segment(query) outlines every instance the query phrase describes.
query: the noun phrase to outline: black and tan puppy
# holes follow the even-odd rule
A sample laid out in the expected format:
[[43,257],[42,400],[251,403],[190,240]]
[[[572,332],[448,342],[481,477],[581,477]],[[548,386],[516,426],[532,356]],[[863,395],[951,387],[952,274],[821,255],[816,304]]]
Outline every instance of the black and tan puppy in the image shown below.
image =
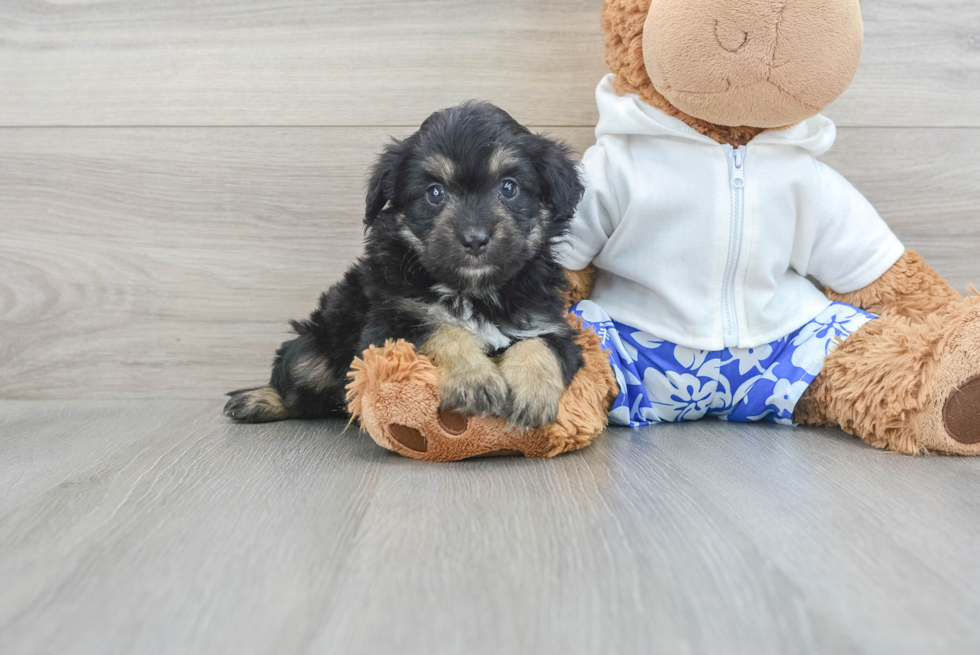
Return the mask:
[[412,137],[390,143],[376,163],[369,183],[365,221],[366,251],[341,280],[324,293],[309,320],[291,323],[298,337],[282,345],[276,356],[269,386],[232,393],[224,413],[238,421],[255,422],[318,417],[344,411],[347,376],[352,360],[368,347],[396,338],[412,342],[442,370],[442,406],[466,414],[495,414],[523,427],[536,427],[556,421],[560,396],[583,363],[573,332],[565,321],[561,292],[565,284],[563,269],[553,260],[553,247],[562,237],[584,190],[567,147],[527,130],[499,108],[486,103],[469,103],[432,114]]

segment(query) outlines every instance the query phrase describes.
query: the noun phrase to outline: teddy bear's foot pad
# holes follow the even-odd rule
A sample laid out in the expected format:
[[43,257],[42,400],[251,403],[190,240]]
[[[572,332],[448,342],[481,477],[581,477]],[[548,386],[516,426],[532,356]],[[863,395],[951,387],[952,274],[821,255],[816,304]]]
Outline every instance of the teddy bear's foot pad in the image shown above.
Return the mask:
[[428,452],[428,447],[427,439],[422,435],[420,431],[414,428],[396,423],[391,423],[388,430],[392,438],[406,448],[415,452]]
[[970,445],[980,443],[980,376],[976,376],[954,390],[947,399],[943,409],[943,420],[946,431],[951,438],[960,443]]
[[449,411],[441,408],[438,413],[438,424],[447,433],[454,436],[462,435],[468,429],[468,421],[467,417],[461,414]]

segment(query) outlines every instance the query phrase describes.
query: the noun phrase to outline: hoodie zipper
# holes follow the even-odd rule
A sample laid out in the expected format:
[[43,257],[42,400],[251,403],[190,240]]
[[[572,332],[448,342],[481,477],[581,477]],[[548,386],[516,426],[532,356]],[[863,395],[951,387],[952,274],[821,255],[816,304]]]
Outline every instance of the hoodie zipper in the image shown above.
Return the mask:
[[739,339],[739,328],[736,308],[735,289],[735,282],[742,242],[744,226],[744,215],[745,159],[747,147],[743,145],[736,149],[729,145],[725,145],[730,174],[731,202],[730,238],[722,291],[722,316],[725,348],[732,348],[737,346]]

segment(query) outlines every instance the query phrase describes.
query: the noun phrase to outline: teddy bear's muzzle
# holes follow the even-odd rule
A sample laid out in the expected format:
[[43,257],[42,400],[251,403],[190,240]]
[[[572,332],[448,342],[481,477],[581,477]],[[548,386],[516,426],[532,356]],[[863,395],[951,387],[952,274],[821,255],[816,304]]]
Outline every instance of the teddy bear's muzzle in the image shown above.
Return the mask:
[[776,128],[802,122],[823,110],[850,85],[859,64],[863,40],[863,27],[858,0],[743,0],[739,2],[719,2],[715,0],[652,0],[643,33],[643,57],[652,85],[677,108],[693,117],[719,125]]

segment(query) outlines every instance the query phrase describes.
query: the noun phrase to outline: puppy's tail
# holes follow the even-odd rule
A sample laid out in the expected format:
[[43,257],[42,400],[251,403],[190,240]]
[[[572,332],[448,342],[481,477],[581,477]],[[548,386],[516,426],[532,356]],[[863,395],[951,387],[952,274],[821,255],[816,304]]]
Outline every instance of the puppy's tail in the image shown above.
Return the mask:
[[234,391],[227,394],[230,398],[225,405],[223,413],[237,422],[248,423],[263,423],[288,419],[289,414],[278,392],[270,386]]

